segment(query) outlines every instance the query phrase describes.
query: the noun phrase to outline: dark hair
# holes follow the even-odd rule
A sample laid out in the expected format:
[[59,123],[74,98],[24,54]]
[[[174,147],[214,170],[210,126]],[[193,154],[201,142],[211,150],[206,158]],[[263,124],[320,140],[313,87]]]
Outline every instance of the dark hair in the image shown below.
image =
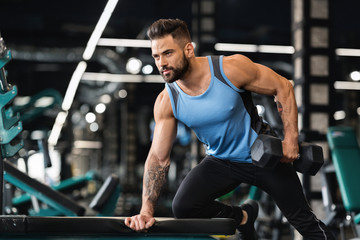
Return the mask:
[[186,42],[191,42],[191,39],[189,31],[187,26],[185,22],[179,19],[160,19],[156,21],[148,28],[147,34],[151,41],[152,40],[165,37],[165,36],[170,34],[174,39],[179,40],[186,40]]

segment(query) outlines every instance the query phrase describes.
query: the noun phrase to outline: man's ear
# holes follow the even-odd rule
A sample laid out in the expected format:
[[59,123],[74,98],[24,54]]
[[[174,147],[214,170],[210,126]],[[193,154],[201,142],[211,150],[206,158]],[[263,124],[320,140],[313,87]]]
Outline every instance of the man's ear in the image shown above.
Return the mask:
[[193,43],[188,42],[185,46],[184,49],[185,55],[189,58],[193,56],[194,54],[194,48],[192,44]]

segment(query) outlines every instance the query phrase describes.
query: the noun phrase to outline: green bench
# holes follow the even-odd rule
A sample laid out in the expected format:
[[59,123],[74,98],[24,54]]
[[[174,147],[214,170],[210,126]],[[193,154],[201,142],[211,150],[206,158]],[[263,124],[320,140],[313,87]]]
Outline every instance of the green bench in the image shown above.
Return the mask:
[[[42,202],[47,204],[50,207],[46,210],[43,210],[36,214],[49,216],[53,215],[68,216],[84,216],[86,209],[64,194],[30,177],[26,174],[19,170],[7,160],[3,160],[4,168],[4,180],[29,194],[34,196]],[[112,216],[116,207],[117,201],[121,191],[121,189],[118,176],[110,175],[105,181],[89,205],[90,208],[98,212],[98,216]]]
[[336,175],[344,207],[348,214],[352,216],[352,222],[355,236],[359,237],[360,233],[357,229],[360,222],[360,150],[356,135],[354,128],[346,126],[335,126],[329,128],[327,134],[327,138]]

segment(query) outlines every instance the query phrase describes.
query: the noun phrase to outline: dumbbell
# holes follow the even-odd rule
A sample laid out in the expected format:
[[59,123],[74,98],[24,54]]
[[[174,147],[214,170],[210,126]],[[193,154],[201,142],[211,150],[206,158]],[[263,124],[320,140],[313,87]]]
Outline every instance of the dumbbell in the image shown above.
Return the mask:
[[[272,136],[268,135],[260,134],[254,142],[251,148],[251,156],[253,160],[253,164],[257,166],[262,167],[274,168],[279,162],[283,155],[282,142],[279,138]],[[321,147],[317,145],[305,142],[301,142],[299,145],[299,158],[293,162],[295,170],[304,174],[314,176],[319,170],[324,163],[323,152]]]

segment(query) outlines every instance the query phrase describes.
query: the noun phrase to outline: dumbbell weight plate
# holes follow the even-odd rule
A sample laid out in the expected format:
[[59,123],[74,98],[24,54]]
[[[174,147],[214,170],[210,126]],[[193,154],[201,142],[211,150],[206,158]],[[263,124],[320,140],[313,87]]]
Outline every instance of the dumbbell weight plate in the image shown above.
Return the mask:
[[268,135],[266,135],[260,134],[254,142],[251,148],[251,156],[253,160],[253,164],[260,167],[272,168],[275,167],[282,157],[283,154],[282,149],[282,142],[278,138]]
[[315,176],[324,163],[323,152],[322,148],[320,146],[304,142],[303,142],[300,147],[300,159],[297,160],[293,162],[293,165],[296,171],[300,172],[306,175],[310,175]]

